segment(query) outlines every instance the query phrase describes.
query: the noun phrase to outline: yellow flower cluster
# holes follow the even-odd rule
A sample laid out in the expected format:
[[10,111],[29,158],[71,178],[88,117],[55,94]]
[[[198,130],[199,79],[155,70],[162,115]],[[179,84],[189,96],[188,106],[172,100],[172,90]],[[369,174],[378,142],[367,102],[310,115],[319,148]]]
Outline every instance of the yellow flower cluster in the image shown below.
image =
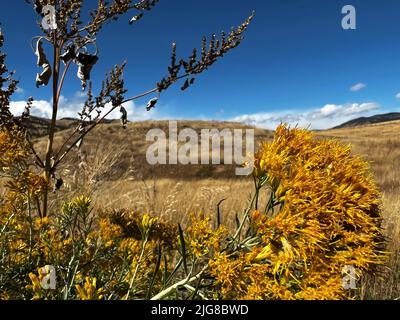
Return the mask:
[[45,266],[45,267],[37,269],[37,275],[34,273],[30,273],[29,276],[31,283],[32,284],[26,285],[26,289],[31,290],[34,294],[32,300],[39,300],[46,299],[49,292],[43,289],[43,283],[45,279],[50,273],[49,266]]
[[[243,256],[236,257],[218,256],[210,264],[212,271],[228,297],[252,299],[336,299],[349,297],[342,285],[342,268],[350,265],[360,272],[371,270],[385,260],[383,237],[380,226],[379,193],[368,171],[368,164],[350,154],[350,149],[333,140],[319,140],[306,130],[288,128],[283,125],[277,128],[275,139],[270,143],[265,143],[256,155],[254,175],[259,182],[270,189],[271,199],[266,205],[265,211],[256,211],[251,214],[252,225],[261,244],[254,247]],[[238,258],[246,263],[237,263]],[[236,290],[239,286],[245,290]]]
[[216,284],[221,286],[221,294],[226,298],[234,297],[230,295],[232,294],[237,295],[244,294],[246,289],[246,284],[243,277],[245,273],[244,274],[244,270],[246,263],[244,255],[234,256],[230,256],[226,253],[217,252],[214,257],[214,259],[209,260],[209,264],[211,271],[211,275],[215,277],[216,281]]
[[24,147],[24,139],[23,132],[18,131],[12,132],[5,130],[0,130],[0,155],[1,153],[0,162],[0,166],[2,170],[9,169],[13,163],[17,164],[26,159],[28,155],[28,151]]
[[[0,202],[0,256],[5,257],[0,264],[0,299],[143,299],[151,297],[157,292],[177,292],[173,284],[182,282],[182,277],[194,276],[198,269],[207,276],[194,279],[214,279],[201,284],[204,289],[194,288],[194,283],[187,283],[186,299],[198,292],[199,297],[222,299],[343,299],[351,297],[343,285],[343,267],[352,267],[358,276],[371,271],[385,260],[384,243],[381,227],[380,195],[369,173],[368,164],[351,154],[349,148],[333,140],[317,140],[309,131],[279,126],[274,141],[263,144],[255,159],[254,177],[258,186],[256,193],[268,188],[270,196],[268,203],[258,203],[246,211],[239,230],[231,237],[226,227],[213,228],[211,217],[191,214],[191,222],[186,231],[166,224],[151,216],[122,211],[112,213],[95,211],[89,198],[82,196],[65,203],[59,210],[46,217],[41,217],[37,204],[42,191],[48,186],[44,180],[28,170],[26,149],[19,138],[0,131],[0,151],[11,143],[10,152],[0,153],[0,170],[10,177],[7,194]],[[55,290],[45,290],[41,285],[48,272],[43,267],[31,273],[39,265],[56,266],[58,286]]]
[[[123,298],[130,286],[133,292],[131,298],[144,298],[146,287],[155,273],[159,238],[153,240],[152,228],[162,229],[161,236],[166,240],[170,235],[169,227],[156,221],[157,219],[148,215],[126,216],[124,220],[119,221],[107,213],[92,212],[92,205],[89,198],[82,196],[65,203],[59,210],[45,217],[41,216],[37,205],[43,189],[47,187],[47,183],[40,177],[29,171],[27,149],[19,132],[0,131],[0,170],[3,175],[8,177],[7,192],[0,201],[0,255],[4,258],[0,263],[0,299],[82,299]],[[56,270],[57,286],[53,291],[43,287],[43,281],[48,274],[43,267],[31,272],[39,265],[53,266]],[[142,239],[140,230],[145,231],[148,241]],[[154,289],[160,288],[161,284],[153,284]],[[131,233],[130,230],[139,230]]]
[[108,219],[101,219],[99,223],[99,233],[98,235],[104,242],[105,247],[108,248],[113,247],[115,243],[121,237],[122,233],[121,227],[111,223]]
[[83,300],[103,300],[104,298],[104,289],[102,288],[97,289],[97,279],[95,278],[86,277],[84,286],[78,285],[75,286],[77,291],[77,295],[78,299]]
[[141,231],[143,236],[148,236],[149,233],[158,220],[158,218],[154,217],[152,218],[149,214],[145,214],[144,216],[143,214],[141,225]]
[[206,256],[211,250],[215,251],[219,251],[221,242],[227,235],[227,228],[221,225],[217,230],[213,230],[212,227],[211,220],[209,216],[205,217],[201,215],[197,216],[193,214],[190,217],[191,223],[187,230],[190,248],[192,253],[198,258]]

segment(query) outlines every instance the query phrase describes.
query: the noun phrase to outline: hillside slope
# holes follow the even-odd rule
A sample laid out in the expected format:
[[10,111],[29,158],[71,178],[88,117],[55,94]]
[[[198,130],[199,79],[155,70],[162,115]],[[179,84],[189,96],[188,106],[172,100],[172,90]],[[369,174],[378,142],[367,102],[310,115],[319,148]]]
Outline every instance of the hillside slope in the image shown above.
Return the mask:
[[[166,145],[168,146],[169,129],[167,121],[147,121],[141,122],[129,123],[126,129],[122,128],[118,122],[113,122],[99,125],[93,132],[89,133],[85,139],[79,155],[76,149],[71,153],[63,167],[63,174],[73,174],[77,171],[83,155],[86,160],[88,166],[98,171],[95,178],[101,180],[117,180],[128,176],[128,179],[137,179],[168,178],[189,180],[195,178],[236,178],[235,171],[236,165],[149,165],[146,159],[146,153],[149,146],[155,142],[146,141],[146,134],[152,129],[160,129],[165,133],[167,138]],[[254,129],[254,128],[239,123],[204,121],[178,121],[178,132],[186,128],[190,128],[196,131],[198,138],[202,129],[216,129],[220,131],[224,129],[242,129],[243,135],[246,129]],[[272,131],[255,128],[256,149],[260,141],[271,139],[273,135]],[[56,149],[70,135],[73,129],[69,128],[56,133],[55,143]],[[46,137],[39,137],[34,141],[39,154],[43,155],[47,142]],[[222,145],[221,156],[222,160],[224,150]],[[200,149],[200,137],[199,140],[199,151]]]
[[[61,191],[51,195],[51,203],[55,208],[65,200],[81,194],[89,195],[98,208],[110,210],[126,210],[151,213],[167,221],[184,225],[188,222],[191,213],[203,213],[215,216],[217,206],[220,205],[222,223],[230,227],[236,226],[236,214],[240,215],[247,206],[254,188],[251,177],[235,178],[233,166],[186,166],[178,165],[152,166],[148,165],[145,156],[148,143],[144,137],[150,129],[159,128],[167,132],[168,121],[148,121],[136,123],[130,123],[125,131],[116,123],[100,125],[85,141],[81,152],[86,154],[86,165],[81,168],[78,154],[75,150],[57,174],[66,181]],[[371,163],[372,173],[382,192],[382,205],[385,233],[388,240],[387,251],[391,253],[382,277],[365,279],[361,292],[367,292],[366,299],[394,299],[400,296],[400,215],[400,121],[387,122],[315,132],[322,139],[333,138],[351,146],[352,154],[360,155]],[[203,128],[247,128],[240,124],[180,121],[179,128],[192,127],[198,132]],[[256,141],[270,140],[273,134],[271,131],[256,129]],[[56,133],[57,144],[67,137],[72,129],[67,129]],[[36,146],[42,153],[46,146],[45,136],[35,140]],[[259,200],[261,205],[267,202],[267,189],[264,189]]]
[[334,129],[346,128],[360,126],[372,124],[388,122],[393,121],[400,120],[400,113],[386,113],[388,114],[373,115],[375,116],[367,117],[362,117],[348,121],[338,126],[333,128]]
[[[31,116],[28,121],[24,122],[24,126],[28,129],[30,136],[34,138],[39,138],[47,134],[50,126],[50,119],[43,118],[39,117]],[[56,130],[57,132],[76,127],[78,123],[78,119],[68,118],[64,118],[56,121]],[[109,120],[104,120],[105,123],[111,123],[115,121]]]

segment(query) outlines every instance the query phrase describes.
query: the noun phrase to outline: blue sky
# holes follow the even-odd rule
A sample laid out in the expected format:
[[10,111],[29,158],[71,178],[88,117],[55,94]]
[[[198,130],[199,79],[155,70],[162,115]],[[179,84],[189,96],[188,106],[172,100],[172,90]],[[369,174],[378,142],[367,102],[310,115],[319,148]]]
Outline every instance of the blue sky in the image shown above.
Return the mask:
[[[171,42],[178,42],[178,56],[187,57],[193,47],[199,47],[202,37],[238,25],[255,9],[256,16],[246,35],[246,41],[198,78],[195,85],[185,92],[181,92],[179,84],[162,94],[160,104],[157,109],[149,113],[144,110],[147,98],[128,105],[130,120],[159,119],[195,119],[236,120],[270,128],[283,121],[319,129],[326,128],[356,117],[400,110],[400,71],[400,2],[396,0],[256,0],[249,1],[229,0],[160,0],[159,5],[139,22],[133,25],[127,24],[132,14],[106,26],[97,39],[100,52],[100,61],[93,71],[92,76],[95,88],[99,85],[106,71],[126,59],[128,63],[125,76],[129,96],[151,89],[165,74],[169,63]],[[13,111],[21,110],[25,99],[32,94],[36,100],[34,114],[48,116],[51,97],[50,87],[35,89],[35,77],[39,69],[36,65],[36,58],[30,47],[30,38],[41,33],[35,22],[40,19],[23,0],[6,0],[1,3],[0,20],[6,39],[7,65],[16,71],[16,78],[21,81],[19,93],[14,96]],[[73,116],[82,103],[83,98],[74,68],[70,74],[62,96],[60,116]],[[342,30],[342,6],[352,4],[357,10],[357,30]],[[87,7],[97,4],[97,0],[86,0]]]

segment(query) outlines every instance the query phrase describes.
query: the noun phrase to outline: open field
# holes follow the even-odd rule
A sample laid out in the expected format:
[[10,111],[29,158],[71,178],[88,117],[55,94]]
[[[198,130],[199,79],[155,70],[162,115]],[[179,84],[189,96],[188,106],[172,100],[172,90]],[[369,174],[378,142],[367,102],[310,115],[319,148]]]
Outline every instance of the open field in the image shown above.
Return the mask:
[[371,163],[372,171],[383,195],[383,213],[385,220],[386,235],[389,239],[388,253],[390,251],[390,259],[388,266],[382,279],[377,279],[369,280],[366,298],[400,298],[400,177],[400,121],[394,121],[385,123],[346,129],[331,130],[317,133],[322,137],[327,138],[340,138],[343,142],[351,145],[354,154],[360,155]]
[[[79,169],[80,158],[75,153],[68,160],[61,172],[65,181],[65,189],[54,197],[52,204],[56,206],[63,199],[83,193],[90,195],[98,208],[134,210],[138,212],[146,212],[157,215],[170,222],[186,224],[189,213],[205,213],[216,217],[218,203],[224,199],[220,206],[223,223],[231,227],[235,227],[235,215],[240,213],[246,208],[253,189],[253,180],[249,177],[234,177],[234,166],[160,166],[152,167],[147,164],[145,158],[146,143],[145,134],[151,128],[166,128],[168,122],[147,122],[130,124],[125,131],[117,124],[104,124],[88,137],[82,150],[85,154],[85,166]],[[343,143],[351,145],[353,154],[360,155],[371,163],[372,172],[382,192],[383,198],[382,208],[385,221],[385,228],[389,243],[390,260],[382,270],[381,278],[366,279],[362,285],[362,296],[367,299],[396,299],[400,297],[400,130],[400,121],[358,127],[315,132],[317,136],[323,139],[328,138],[340,139]],[[203,128],[247,128],[243,125],[228,123],[200,122],[179,122],[179,128],[189,127],[199,130]],[[272,139],[272,131],[256,129],[256,138],[258,142]],[[45,140],[40,138],[35,142],[39,151],[44,151]],[[70,129],[57,133],[57,141],[66,136]]]
[[[145,123],[143,124],[131,124],[128,130],[131,139],[131,143],[124,139],[118,140],[117,145],[125,151],[125,162],[128,154],[136,154],[136,162],[121,165],[122,168],[130,168],[126,174],[119,173],[123,178],[106,181],[98,179],[90,189],[98,206],[118,209],[123,208],[156,214],[171,222],[185,223],[190,212],[203,212],[215,216],[219,200],[226,199],[220,206],[224,223],[233,227],[235,222],[235,215],[241,213],[248,203],[253,187],[252,178],[234,178],[232,167],[210,166],[205,169],[200,166],[167,166],[149,169],[144,160],[145,145],[144,140],[144,131],[152,127],[165,127],[165,123]],[[386,234],[389,240],[390,261],[387,268],[383,269],[382,279],[370,279],[364,284],[365,298],[400,298],[400,133],[400,121],[384,123],[352,128],[323,131],[315,133],[322,138],[336,138],[347,144],[351,145],[353,154],[359,155],[371,163],[372,172],[382,192],[383,198],[382,208],[385,221]],[[270,131],[257,129],[255,138],[258,142],[271,139],[272,135]],[[213,123],[190,123],[184,122],[179,128],[190,126],[194,128],[210,127]],[[218,123],[216,128],[232,127],[232,124]],[[111,152],[97,152],[97,157],[104,157]],[[110,131],[115,130],[120,135],[121,129],[106,129]],[[93,163],[107,162],[98,160]],[[245,127],[237,125],[240,129]]]

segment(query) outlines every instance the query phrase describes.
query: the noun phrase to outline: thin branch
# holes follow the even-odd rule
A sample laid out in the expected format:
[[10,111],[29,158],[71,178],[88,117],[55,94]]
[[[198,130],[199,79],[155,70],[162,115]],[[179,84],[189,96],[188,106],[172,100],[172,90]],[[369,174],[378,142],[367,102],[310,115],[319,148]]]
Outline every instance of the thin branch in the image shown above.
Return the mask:
[[76,132],[78,132],[79,128],[79,126],[77,126],[69,137],[65,140],[63,144],[60,148],[55,157],[55,159],[58,159],[61,152],[65,147],[68,143],[72,139]]
[[[117,16],[115,13],[114,15],[106,17],[102,19],[97,21],[93,21],[89,23],[85,26],[77,30],[77,32],[78,34],[84,31],[89,32],[88,29],[89,29],[96,26],[96,25],[100,25],[102,26],[111,21]],[[128,7],[125,13],[129,12],[130,10],[137,9],[135,5],[137,4],[135,4]]]
[[[55,130],[57,117],[58,107],[58,101],[57,97],[59,78],[60,56],[60,49],[58,41],[56,31],[53,34],[53,39],[54,43],[53,48],[53,76],[52,74],[53,82],[53,86],[52,90],[53,96],[53,103],[51,123],[50,123],[47,147],[45,162],[44,174],[48,183],[52,172],[51,158],[53,153],[53,147]],[[43,196],[43,216],[46,217],[48,208],[48,190],[46,189]]]
[[58,89],[56,97],[56,98],[58,102],[61,94],[61,93],[65,78],[69,68],[72,62],[72,60],[68,62],[63,71],[63,73],[59,83]]
[[[125,100],[121,103],[123,104],[131,101],[133,101],[148,95],[154,93],[158,92],[158,88],[153,88],[155,89],[152,89],[148,91],[133,97]],[[116,108],[119,106],[114,107]]]
[[35,157],[39,164],[39,165],[41,168],[45,168],[45,166],[43,162],[39,156],[38,155],[35,149],[33,144],[28,137],[26,137],[26,141],[27,141],[31,150],[31,151]]
[[[70,66],[72,62],[72,61],[73,60],[69,61],[63,72],[60,82],[59,87],[57,94],[57,100],[59,100],[64,82],[66,75]],[[79,129],[79,126],[77,126],[69,137],[65,140],[63,144],[59,149],[55,157],[57,160],[61,152],[68,143]],[[79,50],[85,46],[90,43],[88,39],[82,46],[81,46],[76,50]]]
[[[114,106],[106,113],[93,124],[75,140],[74,141],[61,156],[55,162],[52,169],[54,171],[59,164],[65,157],[73,148],[77,143],[81,140],[98,125],[110,114],[117,108],[120,106]],[[154,89],[148,91],[131,98],[128,99],[122,102],[122,104],[127,102],[130,101],[136,100],[143,97],[153,93],[158,92],[158,88],[154,88]],[[66,141],[70,141],[73,136],[78,130],[77,127],[72,134]],[[64,147],[66,144],[65,142]]]
[[203,293],[199,292],[196,291],[199,291],[195,288],[187,284],[185,284],[184,287],[190,291],[194,292],[192,293],[196,293],[204,300],[209,300]]
[[[143,97],[153,93],[159,92],[159,88],[155,88],[139,95],[135,96],[131,98],[129,98],[123,101],[122,104],[123,104],[130,101],[136,100]],[[178,77],[174,80],[174,83],[180,80],[189,76],[190,74],[191,73],[187,73],[183,75]]]
[[[117,108],[121,106],[119,105],[112,107],[109,111],[100,118],[93,124],[74,141],[60,157],[59,156],[63,149],[67,144],[79,130],[80,125],[76,127],[72,133],[63,144],[57,153],[56,160],[53,166],[52,171],[54,172],[56,168],[59,164],[78,142],[80,141],[99,124],[110,114]],[[135,96],[124,100],[121,104],[136,100],[146,96],[154,93],[159,92],[159,88],[157,87]],[[176,82],[191,75],[188,73],[177,78],[173,81]]]
[[152,298],[149,300],[160,300],[169,295],[178,288],[186,285],[194,281],[199,279],[208,268],[208,265],[206,265],[198,274],[190,278],[189,279],[190,276],[178,282],[166,289],[162,291]]

